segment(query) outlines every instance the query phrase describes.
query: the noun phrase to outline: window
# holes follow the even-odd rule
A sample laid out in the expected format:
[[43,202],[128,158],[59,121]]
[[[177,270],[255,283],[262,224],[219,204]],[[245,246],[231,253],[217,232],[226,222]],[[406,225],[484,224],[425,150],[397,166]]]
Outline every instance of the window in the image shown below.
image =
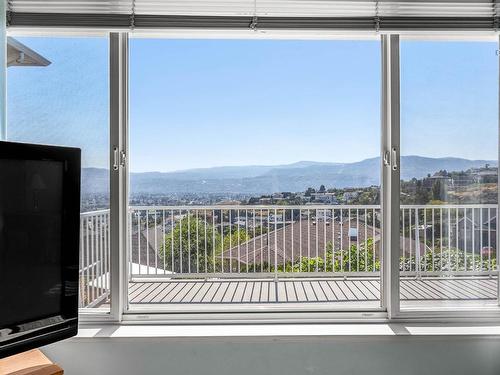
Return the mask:
[[446,309],[498,307],[497,270],[498,154],[498,58],[495,53],[499,45],[495,42],[401,41],[401,156],[401,210],[400,227],[401,235],[400,296],[402,309]]
[[222,305],[229,309],[242,305],[251,308],[271,305],[321,307],[331,309],[375,309],[380,308],[380,77],[380,41],[213,40],[131,39],[130,44],[130,138],[129,301],[131,310],[149,309],[196,308],[205,311]]
[[[80,302],[83,312],[110,312],[110,253],[112,238],[127,242],[113,255],[125,255],[127,272],[121,275],[127,290],[113,298],[123,310],[129,316],[171,312],[296,311],[385,313],[382,294],[395,285],[382,285],[383,254],[397,256],[399,269],[391,280],[399,282],[398,306],[389,306],[404,317],[431,311],[444,318],[456,312],[473,315],[480,311],[498,313],[497,257],[498,171],[498,62],[496,41],[431,41],[403,39],[400,44],[400,96],[390,96],[392,106],[400,105],[400,138],[381,131],[381,91],[389,80],[382,71],[380,40],[202,39],[130,38],[128,54],[110,53],[129,67],[127,84],[109,87],[110,72],[121,72],[109,56],[108,37],[37,37],[10,38],[8,78],[8,140],[82,147],[83,156],[81,233]],[[110,95],[128,87],[128,123],[110,125]],[[128,202],[110,195],[110,163],[128,172]],[[388,137],[400,148],[400,166],[388,175],[381,159]],[[399,201],[399,217],[383,222],[381,195],[390,192],[392,201]],[[121,230],[110,232],[110,200],[125,213],[128,221],[116,220]],[[388,228],[399,233],[398,243],[384,250],[381,239]],[[125,144],[130,148],[110,153],[110,134]],[[112,183],[126,190],[122,173]],[[400,180],[399,192],[384,187]],[[120,104],[112,103],[113,114],[121,112]]]
[[110,265],[109,204],[109,108],[108,39],[104,37],[22,37],[8,38],[8,118],[7,139],[13,141],[62,145],[82,148],[80,272],[80,308],[109,311]]

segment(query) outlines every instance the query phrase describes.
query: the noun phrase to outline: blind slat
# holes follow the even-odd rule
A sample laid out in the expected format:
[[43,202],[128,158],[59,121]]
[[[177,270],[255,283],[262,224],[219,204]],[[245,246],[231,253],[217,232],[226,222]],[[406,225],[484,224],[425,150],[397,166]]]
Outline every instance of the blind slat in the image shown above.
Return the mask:
[[340,28],[365,30],[366,28],[391,29],[398,27],[405,29],[413,28],[418,29],[446,28],[455,29],[492,29],[496,27],[500,11],[498,1],[484,0],[444,0],[436,1],[400,0],[396,1],[388,0],[256,0],[177,0],[9,0],[8,21],[10,26],[54,26],[69,25],[90,27],[95,26],[104,27],[111,26],[155,28],[175,27],[215,27],[218,23],[221,28],[232,27],[248,27],[247,17],[259,17],[259,27],[277,28],[283,25],[300,28]]

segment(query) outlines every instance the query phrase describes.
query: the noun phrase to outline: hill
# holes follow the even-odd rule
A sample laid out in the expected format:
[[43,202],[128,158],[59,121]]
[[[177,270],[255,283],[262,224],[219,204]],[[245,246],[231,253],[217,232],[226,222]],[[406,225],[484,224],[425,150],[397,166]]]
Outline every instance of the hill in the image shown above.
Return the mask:
[[[322,183],[327,187],[362,187],[380,184],[380,160],[378,157],[351,163],[331,163],[308,161],[302,161],[286,165],[264,166],[229,166],[195,169],[163,173],[159,172],[131,173],[131,193],[159,194],[178,193],[226,193],[265,194],[282,191],[303,191],[308,187],[319,187]],[[459,171],[488,164],[496,166],[496,161],[488,160],[471,160],[459,158],[429,158],[418,156],[401,156],[401,179],[406,180],[413,178],[421,178],[440,170]],[[82,193],[106,193],[109,182],[109,173],[107,169],[89,168],[84,168],[82,172]]]

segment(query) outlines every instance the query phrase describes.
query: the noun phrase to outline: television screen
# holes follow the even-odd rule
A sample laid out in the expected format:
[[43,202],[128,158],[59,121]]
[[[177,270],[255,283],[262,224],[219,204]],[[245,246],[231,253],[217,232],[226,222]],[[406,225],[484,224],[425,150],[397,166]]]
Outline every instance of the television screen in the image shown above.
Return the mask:
[[79,198],[80,150],[68,148],[0,142],[0,357],[12,354],[76,334],[78,307]]

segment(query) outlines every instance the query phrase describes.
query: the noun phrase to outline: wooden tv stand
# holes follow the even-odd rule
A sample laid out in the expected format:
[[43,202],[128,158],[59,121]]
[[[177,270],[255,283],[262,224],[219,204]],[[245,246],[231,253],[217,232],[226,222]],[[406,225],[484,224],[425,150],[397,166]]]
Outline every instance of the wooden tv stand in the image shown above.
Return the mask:
[[62,368],[52,362],[38,349],[34,349],[29,351],[8,357],[0,360],[0,375],[63,375],[64,372]]

